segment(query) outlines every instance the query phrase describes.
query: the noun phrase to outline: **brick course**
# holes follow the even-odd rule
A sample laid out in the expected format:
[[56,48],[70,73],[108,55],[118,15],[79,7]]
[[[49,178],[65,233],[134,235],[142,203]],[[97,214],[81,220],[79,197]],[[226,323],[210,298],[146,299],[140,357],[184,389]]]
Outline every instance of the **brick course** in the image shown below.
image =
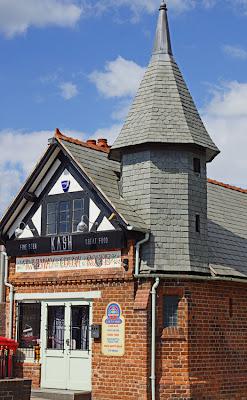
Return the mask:
[[31,380],[23,379],[3,379],[5,380],[0,380],[0,400],[30,400],[31,390]]

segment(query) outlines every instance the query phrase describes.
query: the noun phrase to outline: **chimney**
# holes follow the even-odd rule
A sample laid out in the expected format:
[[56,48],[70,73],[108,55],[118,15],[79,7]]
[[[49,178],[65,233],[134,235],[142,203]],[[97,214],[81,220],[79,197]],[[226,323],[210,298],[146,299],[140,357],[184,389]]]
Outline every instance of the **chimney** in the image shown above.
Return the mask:
[[99,147],[108,148],[109,148],[109,146],[107,142],[107,139],[103,138],[99,138],[97,144]]
[[89,145],[96,145],[96,140],[92,139],[89,139],[89,141],[88,139],[86,143]]

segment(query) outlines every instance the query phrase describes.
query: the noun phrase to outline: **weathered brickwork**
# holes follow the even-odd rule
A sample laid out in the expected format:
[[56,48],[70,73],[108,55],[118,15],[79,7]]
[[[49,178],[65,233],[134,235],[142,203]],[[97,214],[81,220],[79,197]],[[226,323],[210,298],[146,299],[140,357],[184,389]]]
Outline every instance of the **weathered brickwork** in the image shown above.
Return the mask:
[[31,388],[31,380],[25,379],[3,379],[5,380],[0,380],[0,400],[30,400]]
[[[189,149],[183,146],[179,147],[160,147],[149,150],[134,151],[123,155],[122,166],[122,174],[123,196],[133,207],[151,228],[151,237],[149,242],[143,246],[142,255],[142,270],[146,266],[160,270],[171,271],[191,271],[208,273],[207,222],[207,190],[205,152]],[[193,169],[193,158],[199,158],[201,162],[201,174],[196,174]],[[200,217],[200,233],[196,232],[195,223],[197,213]]]
[[[231,282],[162,280],[158,289],[157,310],[157,400],[238,400],[246,398],[247,390],[247,322],[246,318],[247,306],[247,285]],[[134,244],[129,242],[129,248],[123,252],[123,257],[129,257],[129,270],[97,272],[81,271],[70,271],[70,276],[66,276],[66,272],[54,273],[40,273],[26,276],[15,274],[15,265],[13,259],[10,268],[10,279],[19,293],[51,292],[101,291],[101,298],[93,300],[93,323],[101,324],[107,304],[114,300],[121,305],[126,322],[126,351],[124,357],[106,357],[101,354],[101,340],[94,340],[92,351],[92,394],[94,400],[150,400],[150,355],[151,309],[150,290],[153,283],[151,279],[138,281],[133,279],[134,255]],[[178,295],[180,299],[178,316],[179,323],[177,328],[163,328],[163,295]],[[33,387],[40,387],[40,364],[24,363],[17,366],[18,376],[33,379]]]
[[5,303],[0,303],[0,336],[5,336],[5,314],[6,316],[5,311]]
[[[159,289],[159,304],[158,308],[159,322],[158,343],[157,347],[158,353],[158,365],[157,365],[159,400],[187,399],[206,400],[242,400],[247,398],[247,322],[246,318],[247,306],[247,285],[229,282],[210,282],[196,281],[194,282],[167,282]],[[179,295],[181,299],[179,306],[179,327],[162,329],[162,294],[170,294]]]
[[41,365],[38,363],[30,363],[27,362],[23,363],[17,363],[15,368],[16,376],[20,378],[24,378],[29,379],[32,381],[32,386],[35,390],[36,389],[40,387],[41,369]]
[[[247,303],[247,287],[241,284],[224,282],[175,282],[168,281],[161,285],[158,294],[157,365],[157,387],[159,400],[189,399],[204,400],[232,400],[245,399],[247,391],[247,323],[246,319]],[[68,290],[100,290],[102,295],[101,299],[95,299],[93,303],[94,310],[93,315],[93,323],[100,323],[108,302],[114,300],[121,304],[126,321],[126,352],[124,357],[106,357],[101,354],[101,341],[94,340],[92,355],[92,365],[93,395],[94,400],[129,399],[149,400],[150,352],[150,301],[147,305],[147,292],[150,288],[150,283],[146,282],[139,286],[137,292],[135,283],[131,280],[79,285],[75,284]],[[179,328],[163,328],[162,299],[164,294],[178,295],[181,299],[179,306]],[[40,376],[38,364],[24,364],[24,369],[19,365],[19,376],[32,377],[34,386],[38,388]],[[65,286],[59,285],[55,291],[66,291]]]

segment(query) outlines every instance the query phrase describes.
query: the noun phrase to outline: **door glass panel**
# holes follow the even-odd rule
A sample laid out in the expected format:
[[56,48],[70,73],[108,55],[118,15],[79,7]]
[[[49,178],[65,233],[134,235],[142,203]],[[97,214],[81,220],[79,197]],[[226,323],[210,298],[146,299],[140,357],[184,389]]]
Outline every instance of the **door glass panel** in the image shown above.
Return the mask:
[[65,315],[65,306],[48,306],[47,314],[47,349],[55,349],[62,350],[64,349],[64,345]]
[[71,350],[88,350],[89,348],[89,306],[84,305],[80,305],[78,306],[71,306]]

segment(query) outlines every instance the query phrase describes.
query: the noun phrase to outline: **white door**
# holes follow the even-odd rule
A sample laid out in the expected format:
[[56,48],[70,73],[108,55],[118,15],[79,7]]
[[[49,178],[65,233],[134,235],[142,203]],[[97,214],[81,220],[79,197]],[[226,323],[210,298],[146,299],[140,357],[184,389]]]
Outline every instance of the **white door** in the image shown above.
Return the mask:
[[77,301],[48,301],[42,303],[42,310],[41,323],[42,327],[41,344],[42,357],[41,386],[44,388],[79,390],[91,391],[91,343],[89,331],[91,316],[89,303]]

